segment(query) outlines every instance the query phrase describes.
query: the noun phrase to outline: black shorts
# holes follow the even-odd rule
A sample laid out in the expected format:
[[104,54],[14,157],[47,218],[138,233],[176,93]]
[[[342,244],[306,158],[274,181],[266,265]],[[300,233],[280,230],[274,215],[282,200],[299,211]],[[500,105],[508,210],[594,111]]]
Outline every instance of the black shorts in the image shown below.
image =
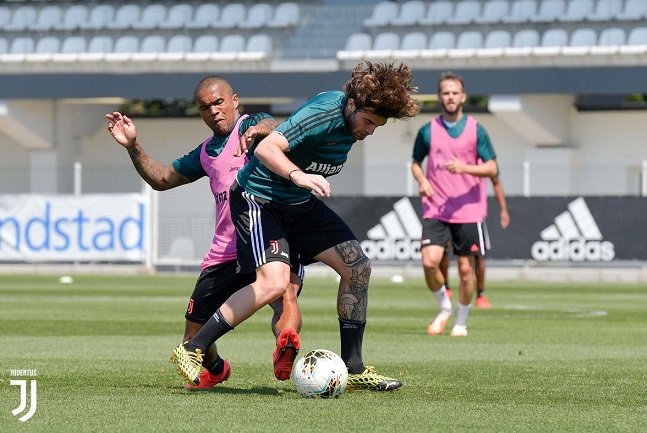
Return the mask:
[[197,281],[193,292],[190,298],[185,317],[188,321],[204,324],[231,295],[245,286],[255,281],[256,277],[255,273],[239,274],[236,271],[236,261],[230,261],[218,265],[212,266],[202,271]]
[[[237,265],[236,261],[231,261],[209,267],[201,272],[189,301],[186,312],[185,317],[189,321],[202,324],[206,323],[209,319],[232,294],[249,284],[253,283],[256,278],[255,272],[245,274],[237,273]],[[304,277],[303,266],[293,260],[291,272],[299,276],[303,283]]]
[[424,219],[423,224],[421,244],[421,249],[427,246],[434,245],[440,246],[444,248],[451,242],[454,254],[458,256],[476,256],[485,254],[485,241],[481,223],[469,223],[459,224],[449,223],[434,219]]
[[237,249],[239,272],[248,273],[268,262],[279,261],[290,263],[290,256],[297,257],[302,264],[313,263],[315,255],[343,242],[357,239],[353,232],[339,216],[316,197],[312,196],[304,203],[291,205],[271,201],[254,196],[244,191],[235,181],[231,188],[230,201],[231,215],[237,232]]

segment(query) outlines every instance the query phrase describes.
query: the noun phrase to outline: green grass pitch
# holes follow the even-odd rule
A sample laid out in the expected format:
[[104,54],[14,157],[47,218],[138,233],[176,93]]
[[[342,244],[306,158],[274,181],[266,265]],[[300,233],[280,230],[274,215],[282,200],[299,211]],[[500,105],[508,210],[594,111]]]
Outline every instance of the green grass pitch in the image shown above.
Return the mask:
[[[180,342],[184,324],[184,310],[196,276],[74,276],[73,284],[60,284],[56,276],[0,275],[0,432],[371,432],[647,432],[647,288],[643,285],[609,284],[489,283],[487,294],[494,307],[488,310],[471,309],[468,338],[430,337],[425,328],[438,310],[423,281],[412,279],[398,285],[377,277],[370,286],[368,322],[364,339],[364,360],[382,373],[400,378],[406,385],[392,393],[349,391],[336,400],[309,400],[300,398],[290,381],[277,382],[272,375],[271,355],[274,345],[269,325],[271,314],[268,306],[219,341],[220,353],[232,363],[232,377],[209,392],[188,392],[169,359],[172,348]],[[317,347],[340,352],[335,302],[336,282],[331,278],[308,278],[299,302],[304,318],[302,353]],[[10,412],[19,405],[20,388],[9,384],[14,369],[35,369],[38,387],[36,413],[25,424]]]

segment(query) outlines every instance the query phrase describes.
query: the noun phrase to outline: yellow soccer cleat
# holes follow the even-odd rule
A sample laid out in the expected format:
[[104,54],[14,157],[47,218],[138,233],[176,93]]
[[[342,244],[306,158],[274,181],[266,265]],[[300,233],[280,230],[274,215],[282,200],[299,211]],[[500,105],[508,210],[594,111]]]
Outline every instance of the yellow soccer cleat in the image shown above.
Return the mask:
[[186,350],[186,341],[175,348],[172,353],[170,360],[176,365],[178,373],[184,377],[187,381],[193,385],[198,385],[200,381],[199,377],[201,372],[203,357],[202,351],[196,348],[195,352]]
[[349,373],[348,375],[347,390],[366,389],[380,391],[391,391],[400,388],[403,384],[399,380],[380,375],[376,373],[374,367],[367,365],[363,373],[357,374],[353,374]]

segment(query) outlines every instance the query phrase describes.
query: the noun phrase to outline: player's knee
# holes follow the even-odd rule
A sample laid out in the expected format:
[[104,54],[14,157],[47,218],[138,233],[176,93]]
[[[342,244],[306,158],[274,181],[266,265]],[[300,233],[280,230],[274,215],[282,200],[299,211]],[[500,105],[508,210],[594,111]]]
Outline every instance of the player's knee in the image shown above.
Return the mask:
[[362,254],[360,258],[348,266],[344,275],[340,275],[342,282],[357,285],[368,285],[372,270],[372,262],[366,255]]

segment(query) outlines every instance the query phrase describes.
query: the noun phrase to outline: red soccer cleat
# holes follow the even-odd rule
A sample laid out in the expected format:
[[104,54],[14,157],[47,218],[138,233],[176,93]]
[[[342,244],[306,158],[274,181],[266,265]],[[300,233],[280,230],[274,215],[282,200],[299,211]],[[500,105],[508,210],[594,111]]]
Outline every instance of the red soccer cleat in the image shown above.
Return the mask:
[[220,374],[216,375],[212,374],[206,369],[201,372],[199,376],[199,384],[197,385],[187,384],[184,388],[193,390],[200,389],[211,389],[216,385],[225,381],[230,377],[231,373],[231,369],[230,365],[227,361],[223,359],[224,365],[224,369]]
[[487,298],[483,295],[476,297],[475,303],[476,307],[483,309],[487,309],[491,308],[491,305]]
[[277,339],[276,344],[277,346],[273,354],[274,373],[276,378],[281,381],[290,379],[293,363],[299,351],[300,345],[300,340],[296,331],[290,328],[282,330]]

